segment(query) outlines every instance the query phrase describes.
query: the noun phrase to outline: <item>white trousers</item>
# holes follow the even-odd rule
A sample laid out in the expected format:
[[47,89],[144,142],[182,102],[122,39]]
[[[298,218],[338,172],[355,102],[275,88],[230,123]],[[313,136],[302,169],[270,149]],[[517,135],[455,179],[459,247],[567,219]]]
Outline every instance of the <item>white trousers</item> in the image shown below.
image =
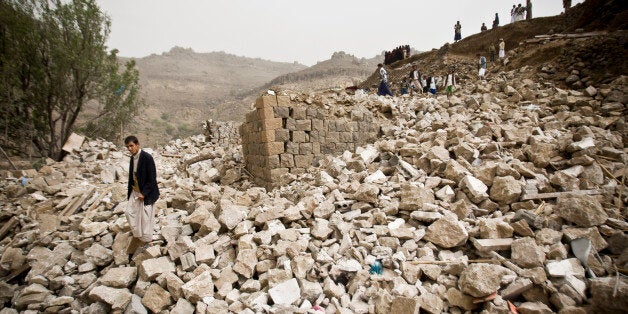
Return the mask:
[[155,215],[153,205],[144,205],[144,202],[138,198],[139,193],[135,191],[132,191],[128,203],[128,207],[125,214],[132,231],[133,236],[144,242],[148,242],[152,241],[154,226]]

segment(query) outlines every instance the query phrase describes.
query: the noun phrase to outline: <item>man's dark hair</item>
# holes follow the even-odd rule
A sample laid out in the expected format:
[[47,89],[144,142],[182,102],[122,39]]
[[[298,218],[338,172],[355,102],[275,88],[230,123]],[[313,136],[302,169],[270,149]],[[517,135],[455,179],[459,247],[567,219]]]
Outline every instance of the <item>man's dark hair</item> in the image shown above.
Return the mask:
[[129,136],[127,136],[124,140],[125,145],[130,143],[131,142],[136,143],[134,144],[139,144],[139,141],[137,137],[133,135]]
[[383,65],[384,64],[380,63],[376,66],[381,67],[383,67]]

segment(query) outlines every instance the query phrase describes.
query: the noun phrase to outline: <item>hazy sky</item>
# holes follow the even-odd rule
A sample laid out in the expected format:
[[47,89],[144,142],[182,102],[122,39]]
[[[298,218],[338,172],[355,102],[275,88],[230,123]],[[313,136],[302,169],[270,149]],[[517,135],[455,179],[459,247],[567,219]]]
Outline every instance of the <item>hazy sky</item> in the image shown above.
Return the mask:
[[[458,19],[461,23],[463,37],[479,32],[482,21],[490,29],[495,13],[499,13],[500,25],[510,23],[510,9],[514,3],[525,5],[525,1],[489,0],[313,0],[97,0],[102,10],[111,17],[112,23],[108,46],[120,50],[119,56],[128,57],[143,57],[154,53],[160,54],[175,46],[190,48],[197,52],[222,51],[240,56],[287,62],[297,61],[309,65],[328,59],[334,51],[344,51],[355,56],[370,58],[404,43],[420,51],[441,47],[444,43],[453,41],[453,26]],[[557,15],[562,11],[562,0],[532,0],[534,17]],[[573,0],[573,6],[585,0]]]

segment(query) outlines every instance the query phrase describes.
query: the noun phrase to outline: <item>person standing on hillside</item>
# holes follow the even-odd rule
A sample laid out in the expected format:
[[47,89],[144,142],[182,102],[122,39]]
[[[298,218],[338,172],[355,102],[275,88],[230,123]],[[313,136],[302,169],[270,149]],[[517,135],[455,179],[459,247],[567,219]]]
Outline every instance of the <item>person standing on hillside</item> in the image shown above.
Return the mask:
[[481,32],[483,32],[487,30],[487,28],[484,22],[483,24],[482,22],[481,29],[480,28]]
[[378,93],[376,93],[380,96],[384,96],[386,95],[393,96],[393,95],[388,85],[388,78],[387,73],[383,66],[383,64],[379,63],[378,65],[378,69],[380,77],[381,80],[378,89]]
[[457,21],[457,22],[454,26],[454,41],[456,42],[460,40],[461,40],[461,25],[459,21]]
[[429,93],[430,93],[433,95],[437,94],[436,93],[436,81],[435,77],[431,76],[427,78],[427,82],[426,86],[428,89]]
[[497,28],[499,25],[499,18],[498,13],[495,13],[495,17],[493,21],[492,28],[493,29]]
[[532,18],[532,4],[531,0],[527,0],[526,3],[526,20],[531,20]]
[[567,12],[571,7],[571,0],[563,0],[564,13],[568,13]]
[[513,6],[510,12],[511,16],[511,23],[514,23],[516,21],[515,17],[516,19],[516,5],[513,4]]
[[418,93],[422,93],[423,87],[421,83],[421,74],[418,70],[416,65],[413,65],[409,77],[411,81],[410,82],[411,89],[410,90],[410,94],[412,95],[414,91],[418,91]]
[[455,72],[453,68],[450,68],[449,72],[446,77],[445,83],[446,89],[445,87],[446,94],[448,98],[452,95],[453,95],[454,89],[456,85]]
[[505,58],[505,43],[503,39],[504,38],[500,38],[499,47],[499,58],[501,59]]
[[154,204],[160,196],[156,178],[156,170],[155,163],[152,156],[140,148],[140,143],[136,136],[131,135],[125,138],[124,142],[127,149],[131,155],[129,167],[127,201],[128,199],[128,207],[125,213],[133,235],[133,240],[129,247],[129,252],[134,251],[140,243],[148,244],[152,239],[155,219]]
[[490,60],[491,62],[495,62],[496,49],[495,48],[494,44],[492,44],[489,46],[489,50]]
[[480,79],[484,80],[487,67],[487,61],[485,57],[483,55],[477,54],[478,58],[479,57],[478,65],[479,71],[478,69],[478,74],[480,78]]

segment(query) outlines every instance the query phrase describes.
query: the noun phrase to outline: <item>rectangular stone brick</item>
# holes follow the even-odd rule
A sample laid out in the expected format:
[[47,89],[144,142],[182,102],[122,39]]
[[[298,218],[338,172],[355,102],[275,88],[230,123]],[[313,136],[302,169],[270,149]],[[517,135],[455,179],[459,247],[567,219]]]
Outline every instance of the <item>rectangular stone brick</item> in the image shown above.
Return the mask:
[[285,167],[289,168],[290,167],[294,167],[295,162],[292,154],[287,154],[286,153],[279,155],[280,157],[280,167]]
[[349,132],[339,132],[339,138],[340,142],[344,143],[348,143],[353,142],[353,133]]
[[273,107],[277,105],[277,99],[275,95],[263,95],[256,100],[255,107],[256,108]]
[[289,118],[290,112],[289,107],[275,107],[273,108],[275,116],[283,118]]
[[331,142],[327,142],[325,143],[321,143],[321,147],[320,147],[322,155],[323,154],[331,154],[335,152],[335,143]]
[[278,129],[282,128],[282,119],[280,118],[273,118],[269,119],[266,119],[261,121],[262,125],[262,130],[271,130]]
[[277,105],[283,107],[287,107],[292,105],[292,103],[289,96],[287,95],[278,95],[277,97],[276,95]]
[[300,143],[299,146],[299,154],[304,155],[308,155],[313,153],[312,150],[312,143]]
[[309,132],[310,142],[316,142],[320,141],[321,138],[319,134],[319,131],[311,131]]
[[354,121],[362,121],[364,118],[364,112],[359,110],[355,110],[351,111],[351,120]]
[[347,145],[346,143],[338,142],[339,143],[335,143],[336,151],[338,153],[344,152],[344,151],[349,149],[347,149]]
[[325,130],[324,127],[323,120],[315,119],[314,118],[311,122],[311,129],[317,131],[321,131]]
[[280,176],[289,173],[289,168],[276,168],[270,170],[270,179],[273,180],[278,180]]
[[290,131],[289,131],[285,129],[276,129],[278,130],[274,130],[275,136],[275,140],[277,141],[281,141],[286,142],[290,140]]
[[294,162],[296,167],[301,168],[307,168],[311,166],[312,164],[313,159],[313,155],[309,154],[311,155],[295,155],[294,158]]
[[306,115],[308,119],[313,119],[317,118],[318,113],[316,109],[314,108],[307,108],[306,111]]
[[336,120],[335,122],[336,126],[336,130],[340,132],[344,132],[348,130],[347,129],[346,126],[347,122],[343,120]]
[[268,142],[270,143],[266,143],[265,155],[269,156],[272,155],[276,155],[280,154],[284,152],[284,142]]
[[292,131],[291,141],[298,143],[307,142],[309,141],[309,137],[306,133],[305,131]]
[[296,120],[292,118],[286,118],[284,128],[288,130],[292,131],[296,130]]
[[327,133],[326,140],[328,142],[334,143],[339,142],[340,138],[339,132],[331,131]]
[[261,142],[265,143],[268,142],[274,142],[275,140],[275,130],[265,130],[260,132],[261,138]]
[[306,119],[306,109],[305,107],[297,106],[298,107],[293,107],[291,110],[291,115],[295,120],[299,120]]
[[513,242],[513,238],[500,238],[498,239],[477,239],[473,241],[474,246],[480,251],[490,251],[509,250]]
[[262,119],[262,120],[275,118],[274,108],[272,107],[264,107],[256,110],[260,119]]
[[299,148],[298,143],[291,142],[287,142],[285,146],[286,148],[286,153],[295,154],[299,154]]
[[312,126],[311,125],[312,121],[307,119],[303,119],[305,120],[296,120],[296,130],[303,131],[310,131],[312,130]]
[[314,155],[318,155],[321,154],[321,144],[318,142],[312,142],[312,152]]
[[358,122],[358,131],[368,131],[370,128],[370,123],[366,122]]
[[358,130],[358,122],[354,121],[352,121],[347,124],[347,131],[353,132],[357,132]]

